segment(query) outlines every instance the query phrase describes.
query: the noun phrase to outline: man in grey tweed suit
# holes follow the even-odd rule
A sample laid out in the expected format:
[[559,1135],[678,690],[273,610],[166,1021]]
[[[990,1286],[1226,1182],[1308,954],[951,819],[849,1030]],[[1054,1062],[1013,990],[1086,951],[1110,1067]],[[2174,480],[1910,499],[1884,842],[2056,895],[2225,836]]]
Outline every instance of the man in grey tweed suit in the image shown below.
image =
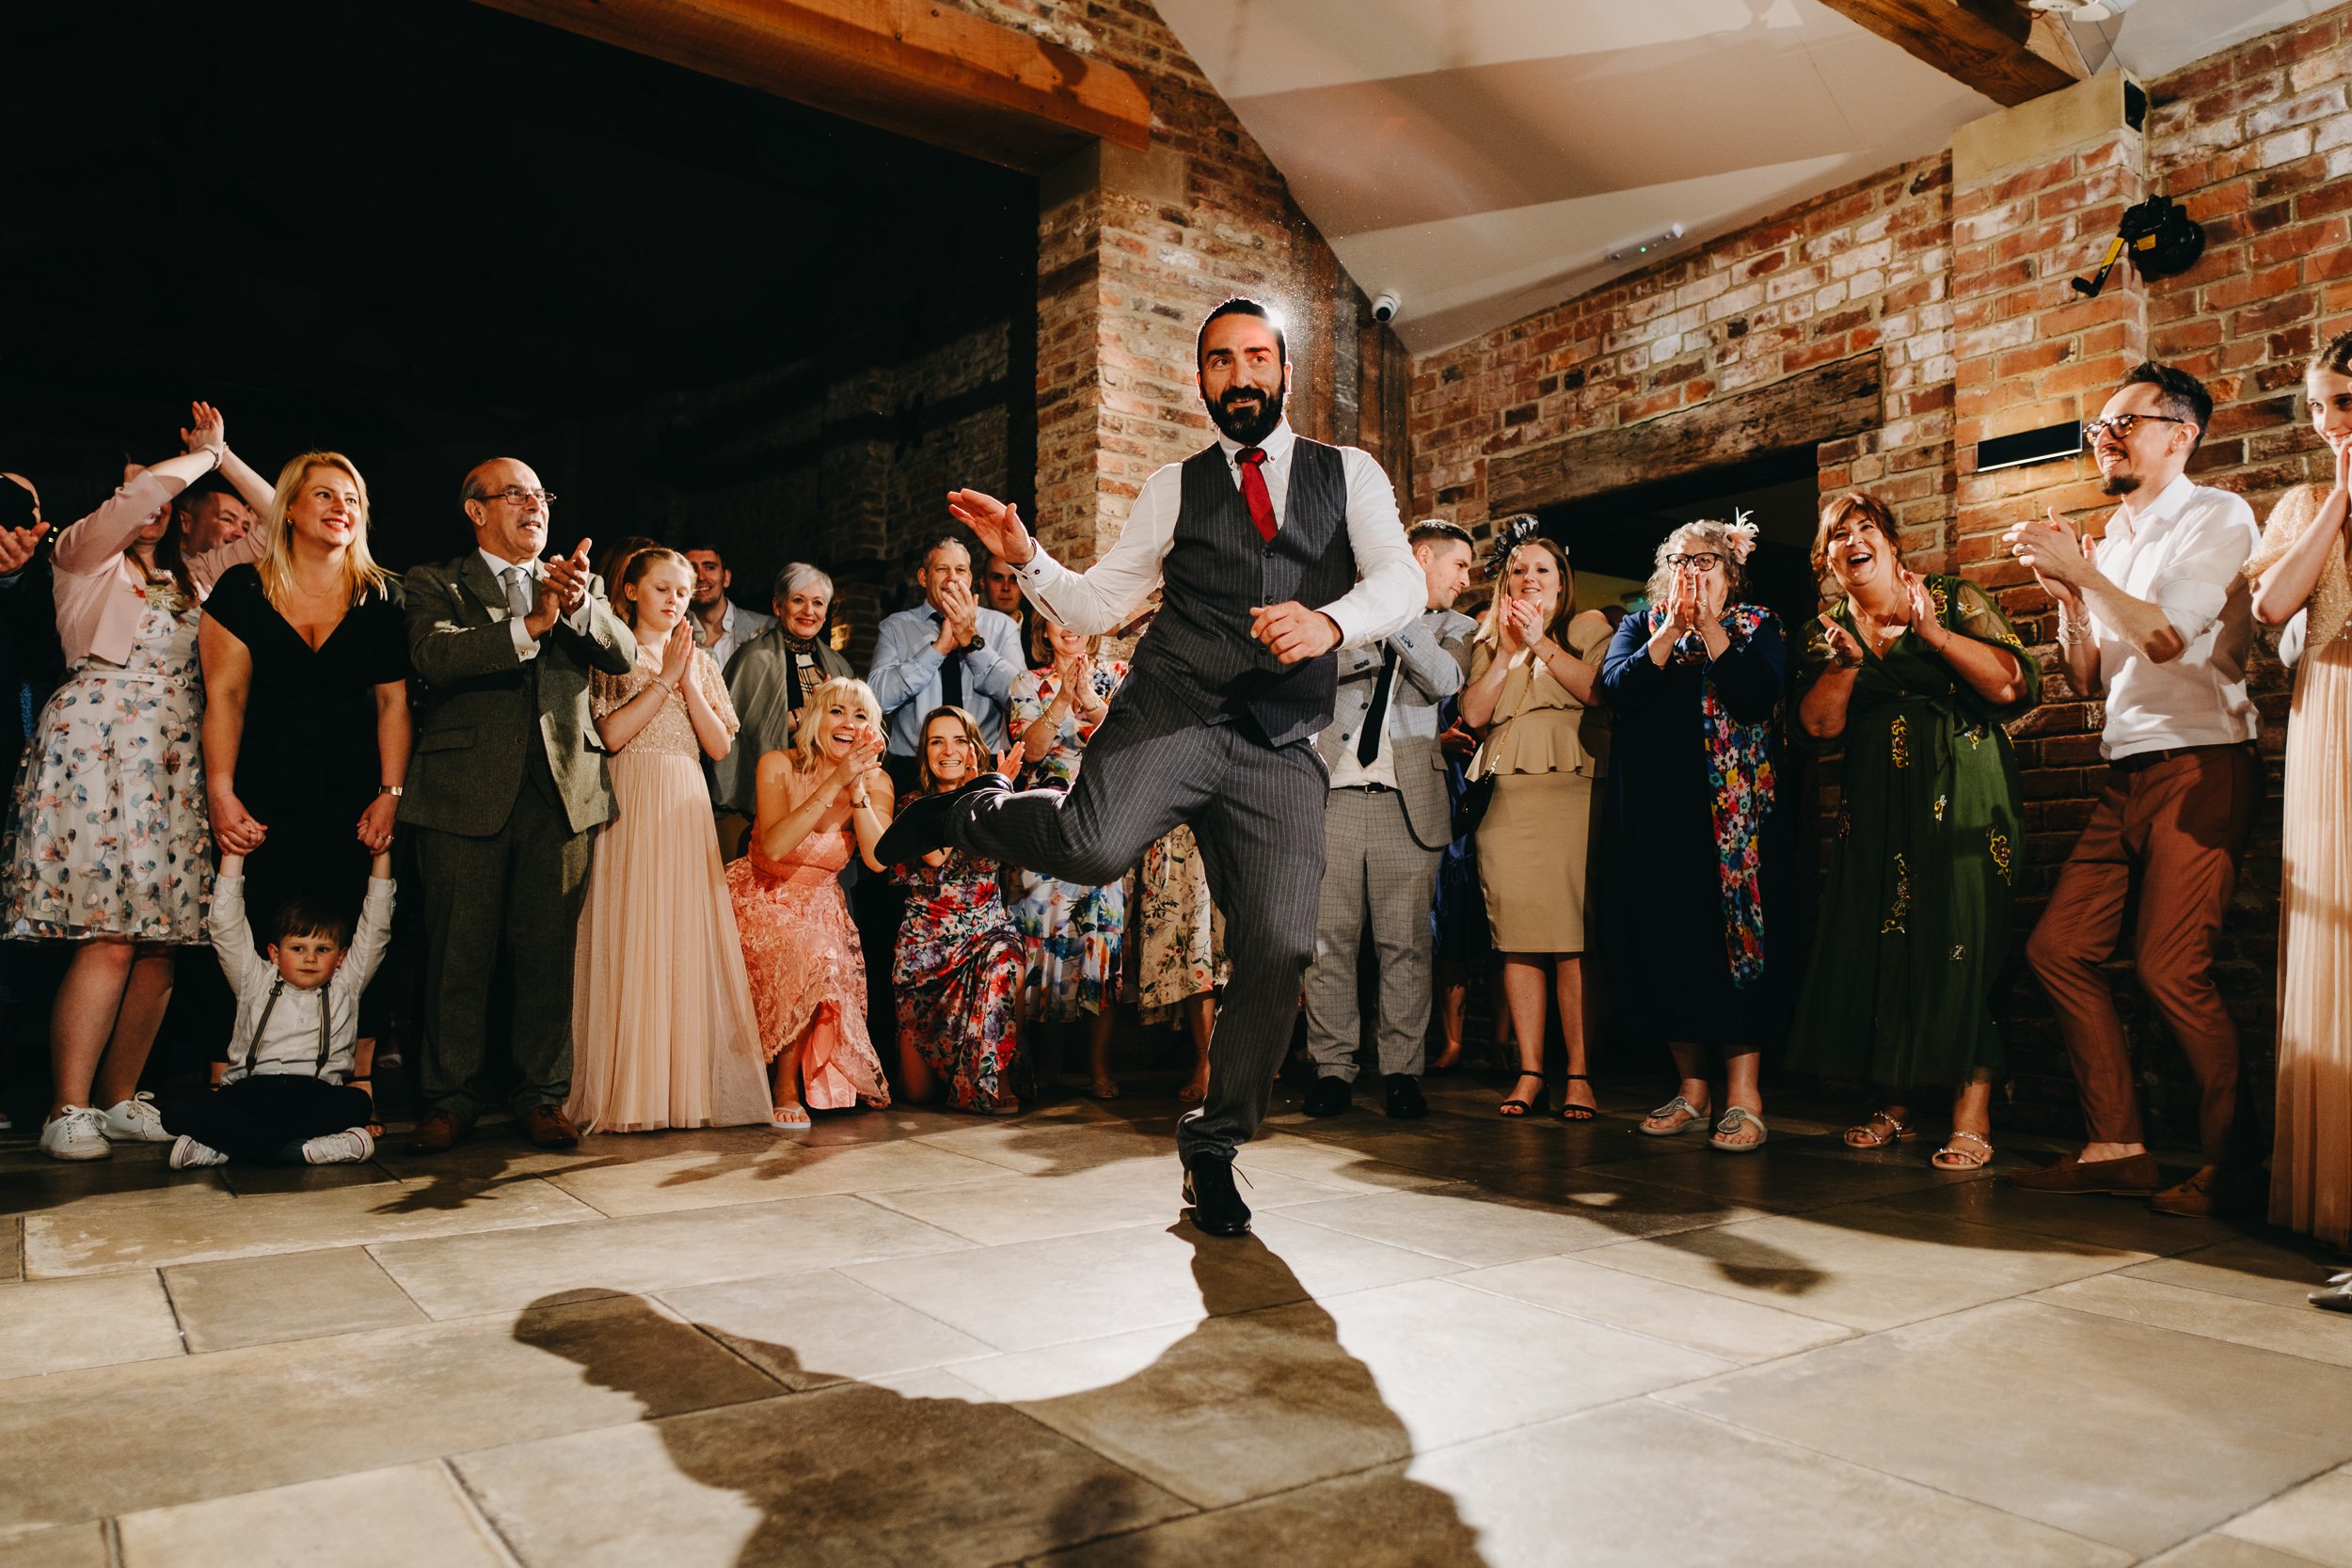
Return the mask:
[[1230,299],[1208,314],[1196,343],[1199,388],[1220,439],[1188,460],[1161,468],[1145,483],[1119,542],[1083,575],[1059,565],[1037,546],[1012,507],[968,489],[950,496],[950,512],[1019,573],[1026,595],[1051,619],[1084,634],[1112,630],[1159,587],[1163,603],[1070,791],[1015,792],[993,774],[958,792],[910,803],[877,849],[895,864],[945,844],[1085,886],[1122,877],[1155,839],[1189,822],[1225,926],[1233,969],[1214,1025],[1207,1098],[1179,1124],[1179,1150],[1196,1226],[1215,1236],[1246,1233],[1249,1215],[1232,1184],[1232,1157],[1262,1119],[1287,1045],[1311,942],[1323,863],[1327,780],[1311,740],[1331,720],[1337,648],[1373,643],[1411,622],[1425,595],[1386,476],[1369,454],[1295,437],[1280,415],[1291,379],[1282,331],[1254,301]]
[[398,816],[414,833],[424,912],[426,1004],[422,1069],[428,1109],[407,1146],[414,1152],[440,1152],[460,1140],[500,1094],[489,1055],[493,975],[505,956],[514,995],[506,1049],[520,1080],[509,1096],[524,1136],[541,1148],[571,1148],[579,1135],[562,1109],[570,1086],[575,936],[586,886],[591,833],[614,811],[603,754],[591,741],[590,669],[621,675],[633,668],[637,643],[588,566],[586,539],[571,556],[544,560],[550,498],[528,465],[500,457],[475,467],[460,492],[478,546],[450,563],[415,566],[404,581],[411,663],[427,687]]
[[1314,949],[1304,990],[1309,1046],[1319,1074],[1304,1108],[1312,1117],[1335,1115],[1348,1109],[1359,1046],[1359,964],[1363,930],[1369,921],[1378,962],[1377,1050],[1387,1112],[1397,1118],[1425,1116],[1427,1107],[1419,1088],[1432,994],[1433,942],[1430,922],[1438,857],[1453,835],[1445,763],[1438,745],[1440,705],[1463,687],[1475,622],[1451,609],[1469,580],[1473,551],[1470,536],[1454,523],[1432,520],[1416,524],[1406,536],[1426,581],[1425,613],[1381,643],[1339,654],[1336,718],[1316,741],[1331,783],[1326,823],[1327,852]]

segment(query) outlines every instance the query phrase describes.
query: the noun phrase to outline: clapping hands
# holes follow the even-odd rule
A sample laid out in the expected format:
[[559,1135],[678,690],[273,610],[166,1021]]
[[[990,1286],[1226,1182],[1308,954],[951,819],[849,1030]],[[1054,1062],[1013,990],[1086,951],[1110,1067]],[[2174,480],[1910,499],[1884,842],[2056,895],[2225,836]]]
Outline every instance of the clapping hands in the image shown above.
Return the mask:
[[687,677],[696,647],[690,619],[682,616],[664,641],[660,679],[674,690],[677,689]]
[[2013,557],[2027,566],[2045,592],[2061,606],[2071,610],[2081,606],[2080,579],[2093,558],[2094,545],[2081,536],[2053,509],[2049,509],[2045,519],[2026,519],[2010,528],[2003,537]]
[[1540,608],[1533,600],[1505,599],[1501,606],[1500,637],[1506,657],[1534,646],[1543,641],[1544,632]]
[[225,418],[215,405],[198,400],[190,405],[191,425],[180,431],[184,452],[209,451],[217,459],[226,451]]
[[576,613],[587,600],[592,574],[588,558],[593,541],[583,537],[570,555],[547,558],[536,582],[533,609],[526,620],[526,628],[533,638],[545,636],[558,621]]

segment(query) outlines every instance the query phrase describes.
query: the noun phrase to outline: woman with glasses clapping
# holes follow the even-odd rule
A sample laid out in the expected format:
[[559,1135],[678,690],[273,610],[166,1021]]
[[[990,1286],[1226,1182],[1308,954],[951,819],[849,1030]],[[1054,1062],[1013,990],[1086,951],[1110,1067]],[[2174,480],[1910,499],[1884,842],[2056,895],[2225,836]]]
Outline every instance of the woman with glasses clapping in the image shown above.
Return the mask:
[[1676,1094],[1640,1124],[1652,1136],[1673,1136],[1711,1119],[1708,1053],[1724,1058],[1726,1103],[1708,1141],[1726,1153],[1754,1150],[1765,1141],[1758,1078],[1761,1051],[1780,1031],[1788,979],[1772,955],[1787,934],[1767,922],[1777,911],[1770,882],[1782,829],[1775,786],[1786,658],[1780,621],[1767,609],[1739,601],[1756,531],[1742,522],[1694,521],[1676,529],[1658,547],[1645,607],[1621,622],[1602,663],[1600,690],[1612,712],[1612,764],[1606,776],[1602,881],[1611,911],[1602,934],[1612,979],[1613,1021],[1669,1043],[1680,1082]]

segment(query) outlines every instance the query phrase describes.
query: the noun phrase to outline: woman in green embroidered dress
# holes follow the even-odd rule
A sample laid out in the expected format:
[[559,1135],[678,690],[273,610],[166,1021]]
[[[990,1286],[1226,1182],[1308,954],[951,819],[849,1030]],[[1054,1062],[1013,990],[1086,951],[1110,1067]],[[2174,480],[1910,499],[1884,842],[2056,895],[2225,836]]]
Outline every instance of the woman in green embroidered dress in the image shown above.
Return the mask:
[[2039,668],[1984,590],[1956,576],[1918,577],[1902,567],[1896,528],[1886,507],[1867,495],[1846,494],[1825,507],[1813,548],[1816,565],[1841,594],[1809,636],[1797,684],[1800,739],[1844,749],[1841,804],[1810,966],[1799,1000],[1788,1065],[1835,1079],[1873,1084],[1885,1098],[1881,1109],[1844,1135],[1851,1148],[1879,1148],[1910,1138],[1914,1090],[1931,1085],[1951,1091],[1953,1136],[1931,1159],[1940,1169],[1973,1170],[1990,1160],[1990,1086],[2005,1064],[1993,997],[2010,944],[2014,864],[2023,841],[2019,768],[2004,726],[2039,701]]

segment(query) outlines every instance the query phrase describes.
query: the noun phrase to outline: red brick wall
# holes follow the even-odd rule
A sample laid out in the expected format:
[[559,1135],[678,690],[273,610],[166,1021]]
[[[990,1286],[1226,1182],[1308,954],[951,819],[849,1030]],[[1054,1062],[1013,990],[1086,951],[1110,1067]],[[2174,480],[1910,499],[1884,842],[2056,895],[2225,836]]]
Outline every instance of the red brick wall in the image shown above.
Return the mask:
[[[2295,391],[2314,342],[2352,325],[2352,28],[2342,7],[2149,83],[2146,137],[2125,135],[1954,192],[1948,158],[1892,169],[1414,364],[1410,405],[1413,503],[1484,527],[1487,460],[1518,447],[1664,415],[1875,345],[1888,354],[1885,421],[1875,434],[1821,448],[1822,491],[1860,485],[1894,503],[1915,564],[1952,565],[1994,587],[2028,640],[2051,635],[2047,601],[1996,548],[2001,528],[2047,503],[2094,522],[2105,515],[2092,469],[2081,463],[1974,475],[1977,438],[2093,413],[2129,363],[2150,352],[2203,376],[2217,400],[2215,425],[2193,467],[2199,481],[2240,490],[2264,516],[2286,486],[2324,476],[2324,450],[2303,421]],[[2276,759],[2285,741],[2282,673],[2266,659],[2257,668],[2274,788],[2225,935],[2217,977],[2240,1022],[2267,1115],[2278,867]],[[2045,705],[2018,727],[2034,832],[2020,882],[2028,925],[2087,812],[2097,779],[2097,706],[2068,690],[2060,674],[2045,687]],[[2185,200],[2208,230],[2209,252],[2188,275],[2152,285],[2121,271],[2099,301],[2082,301],[2067,279],[2089,269],[2141,183]],[[2065,1130],[2074,1125],[2072,1085],[2039,988],[2020,982],[2010,1031],[2016,1070],[2005,1120]],[[2193,1134],[2185,1069],[2117,963],[2114,974],[2155,1124],[2175,1143]]]

